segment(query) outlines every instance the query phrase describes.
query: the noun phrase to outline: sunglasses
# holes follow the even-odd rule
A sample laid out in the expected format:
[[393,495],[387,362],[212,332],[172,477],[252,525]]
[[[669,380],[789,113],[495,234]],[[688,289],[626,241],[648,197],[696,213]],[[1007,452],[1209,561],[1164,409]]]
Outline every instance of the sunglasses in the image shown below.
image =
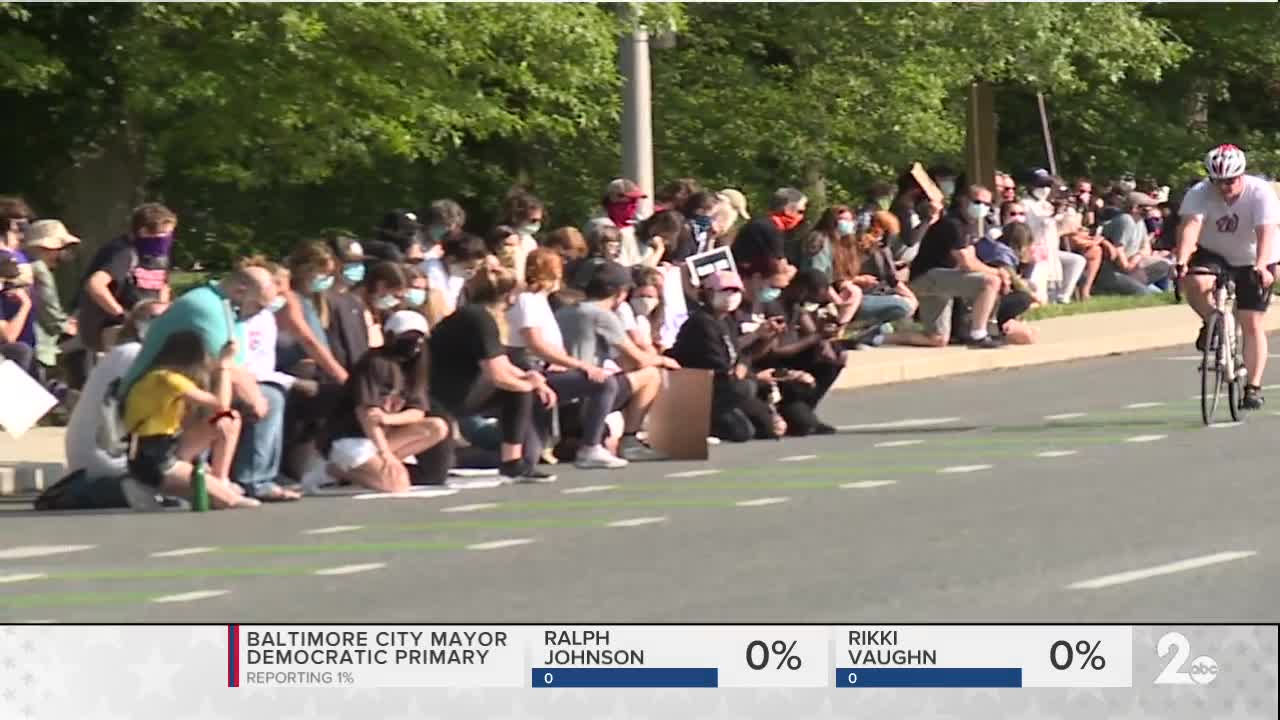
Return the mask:
[[1212,182],[1219,187],[1230,187],[1234,185],[1241,177],[1235,177],[1237,178],[1221,179],[1217,179]]
[[1011,212],[1007,215],[1012,218],[1022,217],[1026,217],[1026,212]]

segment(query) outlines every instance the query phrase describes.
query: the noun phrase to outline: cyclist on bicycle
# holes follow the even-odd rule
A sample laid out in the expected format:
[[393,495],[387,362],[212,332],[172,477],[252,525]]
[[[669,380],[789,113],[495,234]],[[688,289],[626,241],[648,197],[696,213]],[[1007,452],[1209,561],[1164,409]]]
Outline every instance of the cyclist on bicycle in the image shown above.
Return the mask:
[[[1280,199],[1269,183],[1258,177],[1245,175],[1246,159],[1243,150],[1226,143],[1209,151],[1204,159],[1209,178],[1187,192],[1178,212],[1182,220],[1176,255],[1179,272],[1188,267],[1202,271],[1229,272],[1236,285],[1237,316],[1244,335],[1243,357],[1248,374],[1241,406],[1246,409],[1262,408],[1261,383],[1268,355],[1268,346],[1263,319],[1271,298],[1277,260],[1280,260]],[[1212,295],[1215,281],[1212,275],[1189,274],[1181,278],[1181,290],[1196,313],[1204,320],[1214,311]],[[1203,324],[1196,344],[1197,350],[1204,351],[1208,326]]]

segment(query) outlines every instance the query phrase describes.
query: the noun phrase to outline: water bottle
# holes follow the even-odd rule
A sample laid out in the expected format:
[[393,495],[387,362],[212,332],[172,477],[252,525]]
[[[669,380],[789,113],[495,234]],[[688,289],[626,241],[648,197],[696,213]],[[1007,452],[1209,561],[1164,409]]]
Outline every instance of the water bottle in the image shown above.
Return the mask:
[[191,508],[193,512],[204,512],[210,510],[209,496],[206,481],[206,470],[203,461],[197,460],[193,468],[192,483],[192,499]]

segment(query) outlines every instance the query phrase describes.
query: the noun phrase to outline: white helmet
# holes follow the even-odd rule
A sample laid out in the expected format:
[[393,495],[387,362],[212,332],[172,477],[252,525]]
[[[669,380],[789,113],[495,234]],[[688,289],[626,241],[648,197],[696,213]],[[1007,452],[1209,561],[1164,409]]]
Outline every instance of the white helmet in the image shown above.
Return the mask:
[[1209,151],[1205,158],[1205,165],[1211,180],[1230,179],[1244,175],[1246,167],[1246,160],[1244,152],[1235,145],[1223,144]]

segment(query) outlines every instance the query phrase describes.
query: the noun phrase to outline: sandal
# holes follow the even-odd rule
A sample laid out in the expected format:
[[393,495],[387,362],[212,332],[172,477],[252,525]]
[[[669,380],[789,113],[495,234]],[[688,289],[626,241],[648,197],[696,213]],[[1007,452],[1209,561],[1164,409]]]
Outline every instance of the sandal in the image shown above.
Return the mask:
[[296,491],[284,488],[278,485],[272,484],[264,491],[255,494],[255,499],[263,503],[293,502],[302,499],[302,494]]

